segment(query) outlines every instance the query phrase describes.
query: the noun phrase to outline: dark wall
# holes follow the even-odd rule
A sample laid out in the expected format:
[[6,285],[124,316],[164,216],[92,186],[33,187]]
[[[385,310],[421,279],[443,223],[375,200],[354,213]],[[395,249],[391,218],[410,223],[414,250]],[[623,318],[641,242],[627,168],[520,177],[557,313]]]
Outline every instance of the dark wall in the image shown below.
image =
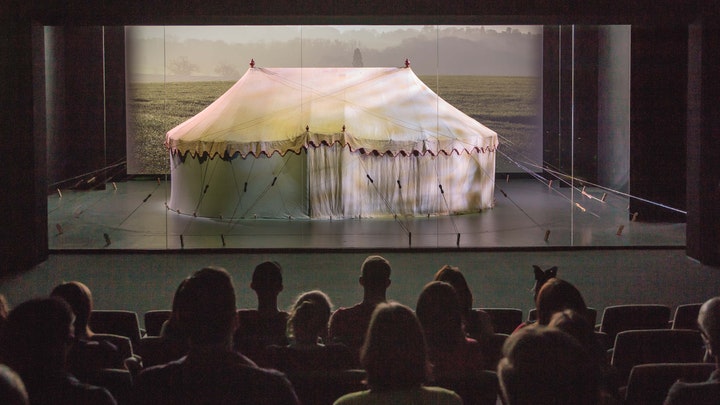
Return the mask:
[[[54,187],[103,188],[106,176],[111,177],[124,173],[124,166],[116,164],[125,160],[126,141],[125,132],[125,74],[124,27],[64,27],[45,27],[45,49],[47,73],[47,143],[48,179],[51,191]],[[106,171],[102,170],[110,166],[114,166]]]
[[[685,210],[686,152],[687,68],[688,54],[688,30],[686,25],[633,25],[631,32],[631,89],[630,194],[654,202],[681,210]],[[638,212],[638,220],[649,221],[686,221],[685,215],[655,204],[631,198],[630,213]]]
[[706,264],[720,265],[720,102],[720,18],[700,20],[690,26],[689,35],[687,157],[687,254]]
[[106,140],[106,160],[108,169],[105,173],[105,178],[112,179],[123,176],[126,172],[124,163],[127,157],[126,132],[125,63],[125,32],[122,26],[104,27],[105,73],[105,86]]
[[63,124],[58,126],[58,133],[52,135],[52,143],[57,145],[62,158],[56,162],[57,166],[50,167],[51,181],[56,182],[69,179],[81,178],[64,185],[85,181],[79,187],[91,187],[98,183],[86,184],[93,175],[86,175],[105,166],[104,101],[104,63],[102,27],[83,27],[70,26],[54,29],[63,31],[53,45],[60,47],[64,56],[62,62],[56,66],[65,80],[55,84],[65,96],[56,106]]
[[5,123],[0,131],[0,141],[3,147],[3,173],[0,177],[0,214],[2,218],[0,229],[0,274],[23,270],[47,258],[47,209],[46,188],[44,92],[43,36],[41,27],[28,20],[5,14],[0,19],[0,75],[3,89],[0,93],[0,122]]

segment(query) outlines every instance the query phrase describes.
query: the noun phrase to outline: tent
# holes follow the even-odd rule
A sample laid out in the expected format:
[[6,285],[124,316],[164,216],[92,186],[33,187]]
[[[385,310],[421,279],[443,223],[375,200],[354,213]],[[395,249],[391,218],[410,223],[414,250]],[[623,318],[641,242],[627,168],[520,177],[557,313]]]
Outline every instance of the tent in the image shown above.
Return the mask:
[[360,217],[438,215],[479,211],[492,206],[497,134],[443,100],[420,80],[408,66],[397,68],[261,68],[252,67],[225,93],[201,112],[166,133],[166,145],[170,152],[171,170],[171,195],[167,208],[181,213],[213,218],[355,218]]

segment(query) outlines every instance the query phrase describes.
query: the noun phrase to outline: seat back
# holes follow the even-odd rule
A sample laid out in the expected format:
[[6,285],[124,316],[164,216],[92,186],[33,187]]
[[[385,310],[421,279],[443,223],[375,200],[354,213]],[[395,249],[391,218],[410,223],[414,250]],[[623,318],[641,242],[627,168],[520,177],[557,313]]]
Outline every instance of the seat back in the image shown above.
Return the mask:
[[164,322],[168,320],[172,314],[172,310],[151,310],[144,313],[144,324],[147,337],[148,336],[159,336],[163,326]]
[[187,354],[187,347],[176,343],[169,342],[157,336],[146,336],[141,339],[137,352],[142,359],[144,369],[145,368],[166,363],[181,358]]
[[92,340],[97,341],[106,341],[112,344],[117,347],[118,353],[123,360],[130,358],[134,355],[134,347],[131,340],[125,336],[106,333],[95,333],[92,338]]
[[644,364],[633,367],[629,377],[624,404],[629,405],[662,405],[670,388],[677,380],[681,379],[688,382],[697,382],[706,381],[711,373],[715,370],[715,365],[706,363],[657,363],[655,364]]
[[611,342],[614,342],[616,335],[620,332],[628,330],[663,329],[668,329],[671,311],[669,306],[654,304],[631,304],[627,305],[608,306],[604,309],[599,331],[607,334]]
[[656,363],[689,363],[702,362],[704,354],[703,341],[699,332],[694,330],[676,330],[666,329],[664,330],[641,330],[625,331],[618,333],[612,355],[611,364],[617,369],[619,382],[621,386],[627,385],[628,378],[633,367],[641,364]]
[[672,323],[672,329],[690,329],[699,330],[697,322],[699,311],[703,303],[694,303],[692,304],[684,304],[677,307],[675,311]]
[[92,310],[89,322],[89,326],[93,332],[119,335],[128,337],[134,345],[139,344],[141,335],[138,318],[136,313],[132,311],[120,310]]
[[523,311],[516,308],[479,308],[487,313],[490,317],[495,333],[510,334],[523,322]]
[[[588,321],[591,325],[595,325],[597,321],[597,310],[594,308],[588,307],[587,309],[587,313],[589,318]],[[529,322],[533,322],[537,320],[537,308],[533,308],[529,310],[528,315],[528,320]]]

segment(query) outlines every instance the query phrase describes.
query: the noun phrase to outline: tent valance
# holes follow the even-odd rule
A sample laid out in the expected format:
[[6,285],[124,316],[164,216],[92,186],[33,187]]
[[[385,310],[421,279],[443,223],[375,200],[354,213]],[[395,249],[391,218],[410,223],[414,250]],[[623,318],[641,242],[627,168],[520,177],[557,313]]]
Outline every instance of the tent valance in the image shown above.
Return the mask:
[[168,132],[165,143],[173,155],[187,156],[232,157],[238,154],[242,157],[279,154],[284,156],[288,152],[299,153],[312,147],[340,145],[360,154],[418,156],[493,152],[497,145],[497,134],[443,100],[421,81],[409,68],[265,68],[252,67],[223,95],[201,112]]

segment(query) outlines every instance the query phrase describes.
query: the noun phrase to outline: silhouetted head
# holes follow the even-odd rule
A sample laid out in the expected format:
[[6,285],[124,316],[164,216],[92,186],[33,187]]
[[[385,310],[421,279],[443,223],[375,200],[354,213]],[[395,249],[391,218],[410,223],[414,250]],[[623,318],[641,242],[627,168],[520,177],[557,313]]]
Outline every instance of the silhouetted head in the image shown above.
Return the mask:
[[184,282],[180,292],[187,301],[187,307],[182,309],[179,313],[179,319],[189,337],[191,344],[195,346],[200,345],[231,344],[233,333],[236,327],[236,298],[233,284],[230,275],[225,269],[218,267],[206,267],[196,272]]
[[425,341],[422,328],[417,318],[411,309],[398,303],[381,303],[374,310],[361,351],[361,363],[367,374],[367,381],[371,391],[384,391],[398,389],[409,389],[417,387],[426,382],[429,375],[429,366]]
[[534,300],[537,300],[537,296],[540,290],[545,283],[552,278],[557,277],[558,268],[555,266],[545,270],[542,270],[538,265],[533,265],[534,276],[535,278],[535,283],[533,287],[534,296]]
[[424,330],[428,344],[432,347],[451,347],[461,343],[465,340],[462,325],[462,317],[456,291],[448,282],[434,281],[427,284],[423,289],[418,299],[416,307],[416,314]]
[[458,296],[458,298],[462,313],[466,313],[470,311],[473,305],[473,297],[466,280],[464,276],[457,266],[444,265],[435,275],[433,280],[438,281],[443,281],[448,283],[454,287]]
[[43,375],[63,370],[65,366],[66,356],[74,338],[74,316],[71,308],[64,300],[54,297],[29,300],[19,305],[9,313],[0,344],[1,361],[19,373],[23,379],[30,375]]
[[538,294],[536,301],[538,323],[542,325],[547,325],[554,313],[569,309],[576,311],[584,316],[587,316],[587,307],[582,296],[575,286],[564,280],[557,278],[552,278],[545,283]]
[[365,289],[378,290],[384,291],[390,284],[391,267],[389,261],[381,256],[374,255],[366,258],[361,267],[361,273],[360,282]]
[[704,303],[701,307],[698,316],[698,324],[702,335],[707,347],[708,355],[715,358],[717,363],[720,358],[720,297],[714,297]]
[[282,269],[279,263],[272,261],[266,261],[256,266],[253,272],[251,286],[252,289],[259,293],[265,292],[278,294],[279,292],[283,290],[283,284]]
[[288,335],[302,341],[317,341],[318,337],[324,338],[327,333],[327,327],[332,308],[332,303],[327,295],[323,291],[315,290],[300,295],[296,300],[292,307],[288,321]]
[[74,326],[77,337],[88,337],[93,334],[88,325],[93,308],[93,299],[90,289],[84,284],[78,281],[71,281],[57,285],[52,291],[50,295],[53,297],[58,297],[66,301],[70,306],[75,316],[75,321]]
[[526,327],[511,335],[506,341],[503,347],[503,359],[499,362],[497,371],[502,393],[508,405],[550,404],[555,405],[596,405],[599,393],[598,375],[588,353],[576,339],[556,328],[538,325]]

